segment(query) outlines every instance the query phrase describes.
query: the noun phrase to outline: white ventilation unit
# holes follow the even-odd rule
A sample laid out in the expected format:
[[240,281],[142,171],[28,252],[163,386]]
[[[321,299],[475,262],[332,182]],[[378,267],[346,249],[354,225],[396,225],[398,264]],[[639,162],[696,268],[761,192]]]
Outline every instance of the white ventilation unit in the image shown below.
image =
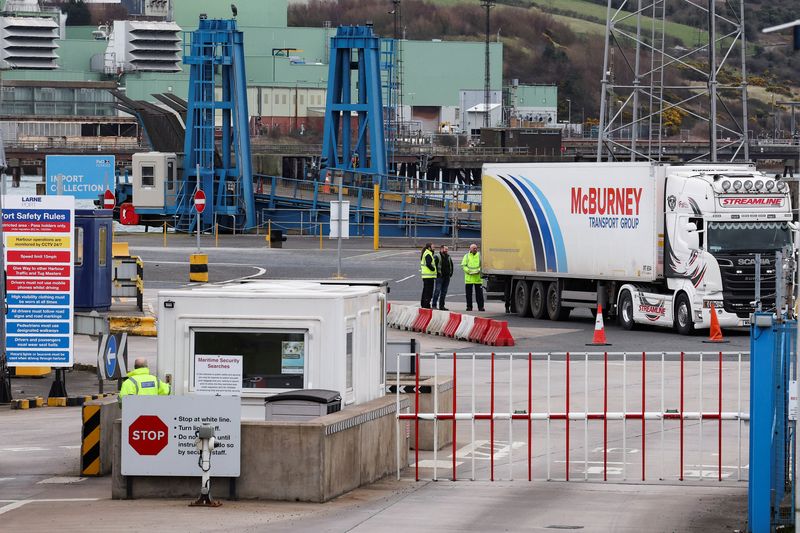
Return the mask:
[[105,56],[105,67],[107,73],[139,71],[172,72],[180,71],[181,51],[181,39],[178,34],[182,30],[175,22],[115,21]]
[[0,18],[0,59],[5,68],[24,69],[54,69],[58,68],[56,61],[58,57],[56,50],[58,46],[56,41],[59,37],[59,25],[54,19],[47,17],[21,17],[5,16]]

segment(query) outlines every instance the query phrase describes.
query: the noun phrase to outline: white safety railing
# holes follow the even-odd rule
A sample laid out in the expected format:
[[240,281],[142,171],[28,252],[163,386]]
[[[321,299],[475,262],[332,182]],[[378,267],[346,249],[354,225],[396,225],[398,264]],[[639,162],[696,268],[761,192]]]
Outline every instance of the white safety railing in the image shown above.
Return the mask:
[[[496,479],[495,460],[508,458],[508,480],[525,475],[530,482],[538,469],[543,472],[535,479],[575,479],[575,469],[584,480],[628,480],[634,466],[638,480],[715,480],[747,479],[748,464],[742,464],[743,447],[747,449],[749,422],[749,352],[701,352],[420,353],[398,355],[397,368],[402,368],[400,358],[415,358],[413,412],[399,412],[401,387],[397,386],[397,477],[405,465],[400,465],[402,423],[414,424],[414,474],[419,481],[421,469],[431,469],[431,478],[438,481],[440,469],[449,470],[449,479],[458,480],[458,466],[470,461],[470,479]],[[440,462],[439,423],[453,424],[449,460]],[[452,410],[439,411],[438,383],[452,378]],[[420,376],[428,384],[433,377],[431,412],[420,412]],[[433,424],[433,445],[430,453],[420,451],[420,424]],[[506,423],[508,442],[502,441],[495,429],[499,424]],[[524,426],[524,441],[514,442],[515,424]],[[476,469],[476,459],[489,463]],[[722,464],[733,457],[736,465]],[[468,432],[458,424],[469,422]],[[717,442],[707,445],[709,436]]]

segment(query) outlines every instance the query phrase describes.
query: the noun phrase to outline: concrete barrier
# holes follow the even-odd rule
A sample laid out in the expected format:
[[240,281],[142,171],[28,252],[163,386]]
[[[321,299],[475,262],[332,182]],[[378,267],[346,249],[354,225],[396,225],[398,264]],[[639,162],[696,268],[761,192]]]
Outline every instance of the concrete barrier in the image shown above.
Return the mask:
[[[235,497],[249,499],[325,502],[396,471],[396,399],[392,394],[307,422],[241,421],[241,476],[233,481],[229,478],[213,478],[212,495],[216,498]],[[199,468],[197,477],[125,477],[121,475],[121,420],[114,422],[113,438],[114,456],[112,498],[196,498],[200,488]],[[401,447],[401,466],[408,465],[408,445]],[[408,399],[402,399],[401,410],[409,408]]]
[[461,322],[455,334],[455,338],[464,340],[468,340],[469,335],[474,325],[475,319],[475,315],[462,314]]
[[107,475],[111,473],[114,460],[114,449],[113,445],[115,421],[121,417],[121,408],[115,395],[110,397],[83,402],[83,417],[81,452],[81,469],[82,475]]

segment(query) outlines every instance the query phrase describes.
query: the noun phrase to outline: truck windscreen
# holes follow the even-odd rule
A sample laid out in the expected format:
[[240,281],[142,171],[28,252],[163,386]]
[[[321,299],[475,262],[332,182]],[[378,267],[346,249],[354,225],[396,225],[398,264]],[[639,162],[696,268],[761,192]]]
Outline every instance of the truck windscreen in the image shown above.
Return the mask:
[[707,228],[708,238],[708,250],[712,253],[748,253],[766,251],[778,251],[791,244],[791,234],[787,223],[783,222],[708,222]]

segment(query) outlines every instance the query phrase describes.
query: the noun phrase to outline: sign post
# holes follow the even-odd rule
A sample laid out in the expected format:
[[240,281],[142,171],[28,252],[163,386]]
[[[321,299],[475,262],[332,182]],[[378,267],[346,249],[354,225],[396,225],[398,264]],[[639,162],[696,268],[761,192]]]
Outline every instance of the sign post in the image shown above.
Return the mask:
[[206,196],[202,189],[197,189],[194,196],[194,206],[197,213],[197,247],[198,253],[200,250],[200,235],[201,215],[205,208],[206,200]]

